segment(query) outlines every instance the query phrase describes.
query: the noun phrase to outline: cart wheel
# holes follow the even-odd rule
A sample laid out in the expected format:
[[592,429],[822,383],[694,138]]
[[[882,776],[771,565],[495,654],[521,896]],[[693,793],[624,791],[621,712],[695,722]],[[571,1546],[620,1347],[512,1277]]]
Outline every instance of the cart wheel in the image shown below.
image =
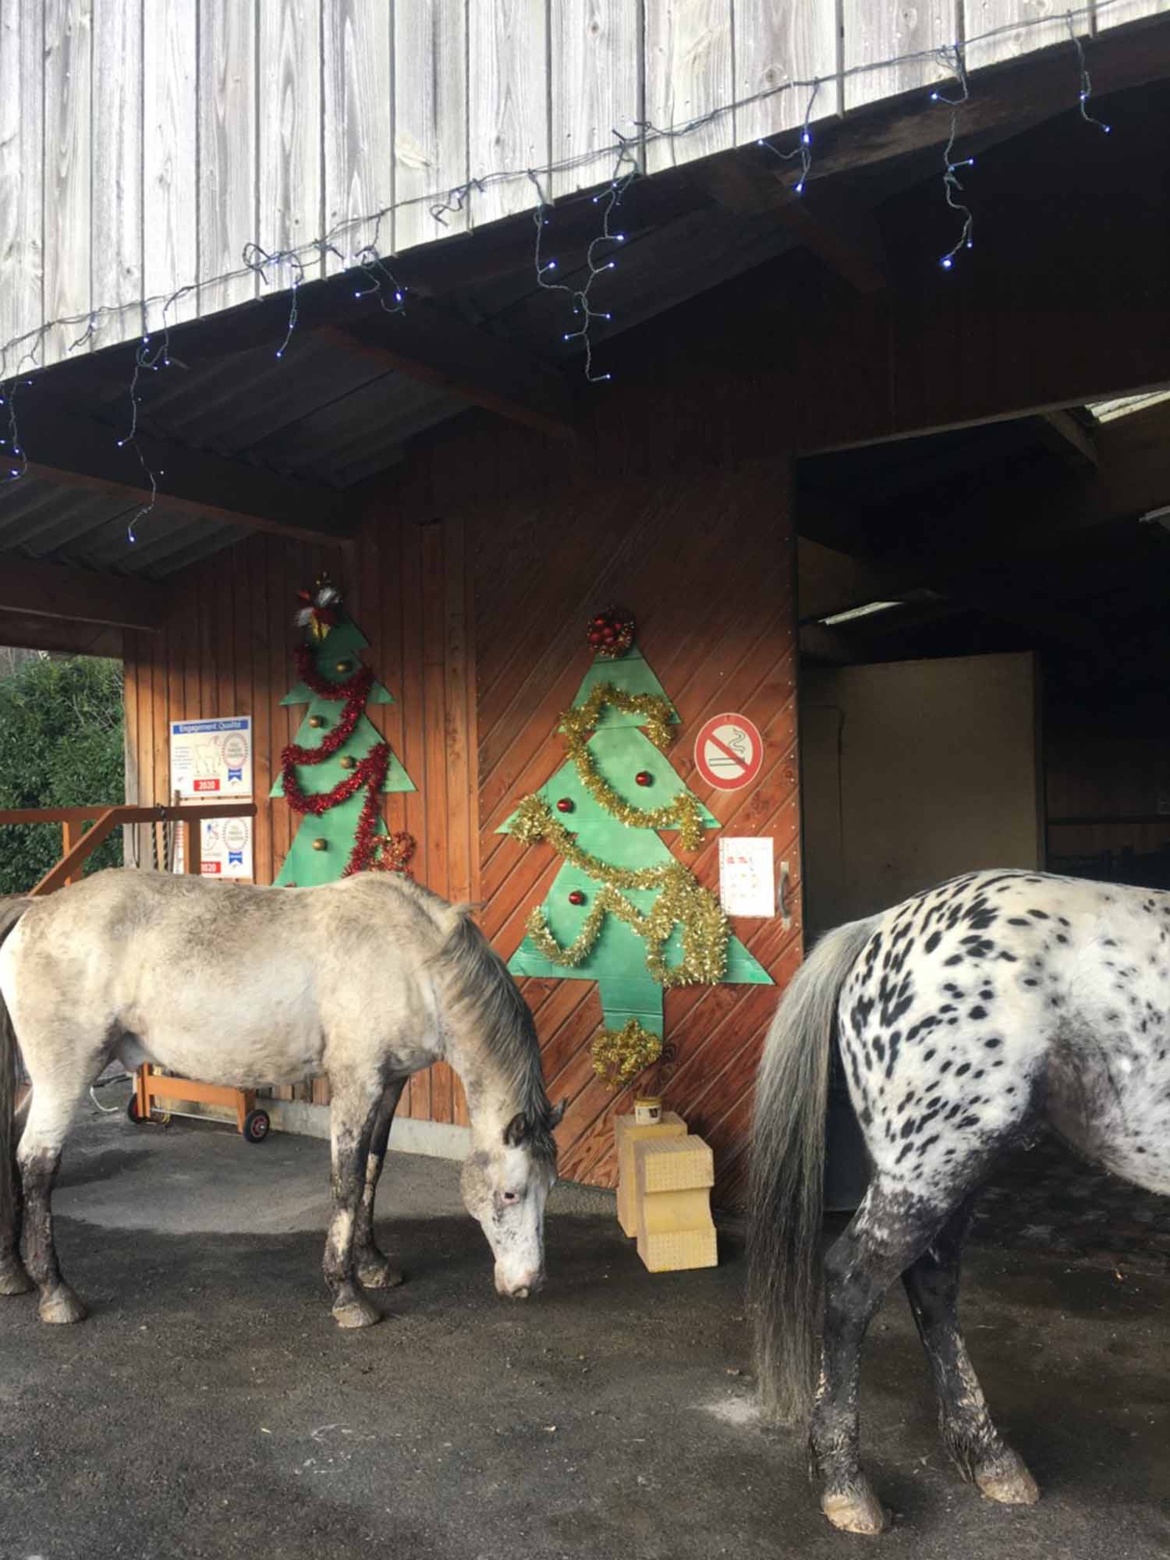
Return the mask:
[[243,1131],[243,1136],[246,1141],[253,1143],[259,1143],[268,1135],[270,1124],[270,1118],[264,1110],[254,1109],[245,1116]]
[[136,1124],[140,1123],[142,1118],[139,1113],[137,1095],[132,1093],[126,1107],[127,1115],[130,1121]]

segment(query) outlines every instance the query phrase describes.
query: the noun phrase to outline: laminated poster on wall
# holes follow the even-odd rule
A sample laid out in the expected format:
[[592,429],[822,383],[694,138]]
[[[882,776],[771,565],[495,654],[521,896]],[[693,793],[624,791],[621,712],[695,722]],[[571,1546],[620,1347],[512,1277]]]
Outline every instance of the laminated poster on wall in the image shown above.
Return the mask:
[[252,795],[252,719],[248,715],[213,719],[175,721],[170,723],[170,751],[171,795],[177,794],[180,801],[236,799],[250,799]]
[[[252,719],[249,715],[170,722],[170,757],[171,795],[183,802],[247,801],[252,798],[253,777]],[[201,875],[227,880],[253,880],[253,819],[237,817],[201,819]],[[185,833],[188,826],[177,828],[171,870],[182,872],[185,866]]]
[[773,840],[771,836],[757,837],[721,837],[719,843],[720,904],[725,915],[741,917],[772,917],[776,911]]
[[253,880],[253,862],[252,819],[247,817],[202,819],[201,874],[206,876],[224,879]]

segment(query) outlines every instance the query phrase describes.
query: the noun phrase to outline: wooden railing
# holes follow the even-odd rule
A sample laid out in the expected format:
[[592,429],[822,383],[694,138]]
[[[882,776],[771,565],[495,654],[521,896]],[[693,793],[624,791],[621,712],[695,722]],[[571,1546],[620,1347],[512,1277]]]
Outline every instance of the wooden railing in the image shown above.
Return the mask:
[[[29,891],[33,897],[45,895],[80,878],[84,862],[118,826],[172,822],[187,825],[212,817],[254,817],[256,810],[255,802],[232,802],[215,804],[141,806],[126,804],[62,808],[0,810],[0,824],[61,824],[63,858]],[[201,830],[187,827],[184,832],[184,871],[189,874],[201,875]],[[92,820],[92,826],[86,830],[85,824]]]

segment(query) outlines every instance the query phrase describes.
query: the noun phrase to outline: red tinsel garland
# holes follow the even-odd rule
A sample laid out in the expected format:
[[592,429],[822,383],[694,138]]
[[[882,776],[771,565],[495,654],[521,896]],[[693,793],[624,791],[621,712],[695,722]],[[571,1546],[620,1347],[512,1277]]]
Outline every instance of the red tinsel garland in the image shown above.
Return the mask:
[[322,697],[336,701],[349,700],[360,691],[363,704],[373,679],[373,673],[368,667],[360,666],[353,676],[341,683],[334,683],[319,675],[315,670],[313,646],[302,642],[296,646],[294,652],[298,673],[305,684],[312,691]]
[[[298,644],[295,651],[298,671],[305,685],[321,697],[336,701],[345,700],[345,707],[333,731],[324,737],[319,747],[310,749],[293,743],[284,748],[281,755],[281,773],[284,797],[297,814],[319,816],[355,795],[363,786],[368,791],[357,824],[353,850],[342,875],[346,876],[371,867],[376,847],[379,798],[389,768],[390,746],[384,741],[376,743],[352,771],[327,793],[308,795],[301,789],[295,772],[298,765],[316,765],[335,754],[352,736],[373,684],[373,672],[364,666],[343,684],[333,684],[314,671],[312,647]],[[416,845],[409,835],[394,835],[390,862],[377,863],[385,869],[405,872]]]
[[282,755],[282,778],[285,797],[294,810],[302,814],[308,813],[318,816],[349,799],[365,786],[376,784],[378,790],[385,778],[390,749],[387,743],[382,742],[375,745],[347,776],[328,792],[317,795],[307,794],[301,790],[295,774],[294,762],[288,762],[289,757],[296,749],[287,747]]
[[385,780],[389,758],[389,744],[381,743],[372,749],[354,772],[359,773],[368,768],[367,784],[368,789],[355,832],[354,844],[350,859],[342,874],[346,876],[365,869],[370,865],[374,850],[375,832],[378,820],[379,794]]

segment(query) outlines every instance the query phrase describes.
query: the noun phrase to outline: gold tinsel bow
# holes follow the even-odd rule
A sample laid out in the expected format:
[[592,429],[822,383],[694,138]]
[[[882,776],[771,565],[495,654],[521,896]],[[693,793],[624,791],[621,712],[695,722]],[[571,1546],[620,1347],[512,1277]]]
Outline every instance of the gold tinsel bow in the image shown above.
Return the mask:
[[611,1091],[629,1083],[646,1067],[659,1060],[663,1051],[663,1043],[660,1037],[647,1029],[636,1018],[630,1017],[620,1030],[602,1029],[590,1048],[594,1071]]

